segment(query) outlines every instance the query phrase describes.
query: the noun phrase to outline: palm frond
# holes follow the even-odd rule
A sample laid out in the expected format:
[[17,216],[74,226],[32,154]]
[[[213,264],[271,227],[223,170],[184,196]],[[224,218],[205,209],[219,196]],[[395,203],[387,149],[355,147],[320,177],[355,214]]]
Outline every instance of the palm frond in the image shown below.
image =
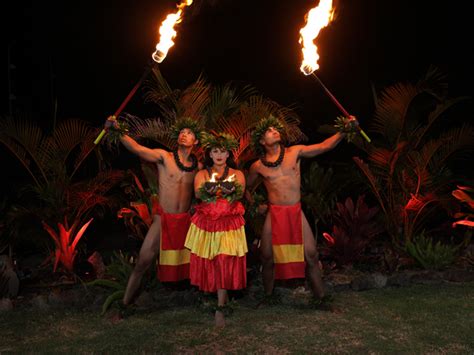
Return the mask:
[[469,97],[460,97],[458,98],[448,99],[441,102],[437,104],[434,110],[429,113],[428,117],[428,121],[426,125],[421,126],[418,128],[413,130],[412,137],[415,138],[415,147],[419,146],[425,137],[425,136],[432,126],[447,110],[461,102],[465,101],[469,99]]
[[373,121],[370,126],[370,130],[380,134],[392,144],[396,142],[404,127],[407,114],[410,105],[417,95],[419,95],[420,91],[415,85],[409,84],[398,83],[387,88],[383,91],[374,115]]
[[459,127],[453,128],[443,133],[439,139],[442,143],[439,150],[436,152],[439,153],[430,160],[430,169],[435,171],[446,164],[447,160],[455,154],[464,152],[468,153],[471,152],[471,154],[467,154],[467,158],[472,160],[472,152],[474,149],[474,126],[466,123]]
[[189,117],[199,121],[203,120],[205,116],[205,111],[210,99],[211,88],[211,84],[207,83],[201,75],[196,81],[185,89],[182,93],[180,97],[178,102],[178,106],[177,117]]
[[170,135],[171,122],[165,122],[157,118],[152,118],[143,120],[136,116],[131,115],[127,114],[125,118],[126,122],[129,124],[130,130],[130,136],[137,140],[141,140],[144,139],[152,141],[162,145],[167,148],[171,149],[176,146],[176,141],[171,138]]
[[0,120],[0,142],[6,146],[25,168],[38,186],[39,182],[37,175],[32,169],[31,161],[33,161],[41,176],[47,181],[46,173],[43,168],[42,161],[39,148],[43,139],[43,134],[41,130],[33,121],[25,119],[15,119],[12,117],[8,117],[3,120]]
[[210,101],[206,109],[206,126],[209,128],[214,128],[215,123],[219,118],[228,117],[239,111],[241,105],[251,96],[256,94],[256,89],[249,85],[240,88],[234,83],[230,82],[222,86],[214,87],[211,93]]

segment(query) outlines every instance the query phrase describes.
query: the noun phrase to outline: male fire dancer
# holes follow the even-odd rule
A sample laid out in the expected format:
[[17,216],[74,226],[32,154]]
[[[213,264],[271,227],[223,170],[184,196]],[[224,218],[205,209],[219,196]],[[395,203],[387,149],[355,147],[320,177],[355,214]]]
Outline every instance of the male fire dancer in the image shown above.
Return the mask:
[[[301,208],[301,198],[300,187],[301,183],[300,168],[300,162],[302,158],[311,158],[331,150],[336,147],[345,136],[345,132],[339,132],[320,143],[311,145],[294,145],[286,148],[282,143],[283,125],[276,117],[270,116],[260,121],[253,133],[252,141],[254,147],[260,158],[251,165],[247,179],[248,186],[247,199],[252,200],[250,193],[255,186],[258,176],[262,178],[268,197],[268,208],[261,237],[260,252],[263,269],[263,278],[265,297],[262,303],[272,302],[273,298],[274,279],[307,278],[314,297],[312,303],[317,307],[326,308],[329,297],[325,296],[315,239],[309,224]],[[355,117],[351,116],[347,120],[347,129],[352,130],[358,125]]]
[[[184,247],[184,243],[190,224],[190,216],[189,211],[194,192],[194,178],[197,172],[202,166],[192,152],[199,142],[200,128],[197,122],[190,118],[181,118],[176,121],[172,128],[171,133],[172,138],[177,140],[177,149],[170,152],[162,149],[150,149],[139,144],[129,136],[125,134],[120,135],[120,141],[128,150],[147,162],[156,163],[158,171],[159,195],[159,205],[150,227],[146,235],[140,250],[137,262],[129,279],[122,303],[126,306],[130,304],[138,289],[144,274],[159,252],[158,278],[163,282],[175,282],[189,278],[189,250]],[[120,129],[114,117],[109,117],[106,123],[106,129]]]

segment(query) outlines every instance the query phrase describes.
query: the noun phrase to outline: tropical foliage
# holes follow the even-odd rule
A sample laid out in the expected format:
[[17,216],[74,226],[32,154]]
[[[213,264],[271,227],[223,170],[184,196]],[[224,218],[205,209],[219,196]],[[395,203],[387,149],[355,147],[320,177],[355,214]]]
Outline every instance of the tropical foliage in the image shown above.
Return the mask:
[[172,89],[163,77],[157,68],[153,68],[153,78],[146,85],[146,101],[156,104],[160,113],[160,118],[155,118],[142,120],[127,113],[120,118],[126,120],[130,126],[130,134],[135,138],[151,140],[169,149],[176,147],[176,141],[171,138],[170,130],[174,122],[180,117],[190,117],[199,121],[208,132],[221,132],[232,134],[239,142],[239,146],[233,150],[235,161],[241,166],[254,157],[254,153],[251,148],[251,133],[261,119],[272,115],[280,120],[286,128],[288,142],[295,142],[307,138],[298,127],[300,121],[298,115],[290,108],[284,107],[264,97],[257,95],[256,90],[248,86],[241,86],[231,82],[221,86],[213,86],[200,77],[192,84],[183,90]]
[[[24,192],[30,194],[27,210],[33,215],[39,217],[44,228],[52,238],[55,244],[55,254],[54,270],[60,264],[71,273],[77,245],[91,221],[90,215],[93,211],[97,211],[97,207],[105,206],[110,203],[110,199],[106,197],[107,192],[122,179],[122,173],[118,171],[102,171],[98,173],[91,179],[81,180],[76,176],[80,168],[85,165],[86,160],[92,152],[100,154],[94,147],[93,141],[97,132],[85,122],[77,119],[69,119],[59,123],[50,134],[46,134],[33,120],[6,118],[0,122],[0,141],[20,162],[30,177],[32,182]],[[54,224],[58,225],[58,231],[53,228]]]
[[359,259],[360,255],[373,239],[375,237],[383,231],[383,227],[374,219],[379,210],[377,207],[369,208],[365,202],[365,195],[358,196],[356,205],[350,197],[346,199],[344,203],[336,203],[337,209],[334,213],[333,219],[334,223],[331,234],[327,233],[322,233],[326,240],[330,254],[339,266],[352,264]]
[[435,244],[430,237],[425,236],[425,230],[422,233],[414,237],[412,241],[408,241],[406,245],[406,250],[418,263],[421,266],[425,269],[437,270],[445,268],[454,262],[459,246],[457,245],[443,244],[438,240]]
[[371,127],[374,143],[367,148],[368,163],[358,157],[354,157],[355,162],[365,176],[369,187],[381,207],[387,228],[394,244],[402,247],[416,235],[427,222],[427,217],[442,205],[439,203],[449,196],[450,188],[456,180],[449,168],[449,163],[455,153],[461,153],[473,148],[474,138],[474,129],[472,125],[464,124],[457,127],[451,127],[446,119],[449,109],[463,101],[465,98],[448,98],[447,87],[443,77],[436,69],[431,69],[424,78],[415,84],[407,83],[399,83],[384,89],[377,106]]
[[460,186],[458,185],[456,190],[452,191],[452,195],[465,206],[466,206],[465,210],[459,212],[454,215],[455,218],[461,218],[461,219],[453,223],[453,227],[456,227],[458,225],[464,225],[470,228],[474,228],[474,198],[470,195],[474,195],[474,188],[465,186]]

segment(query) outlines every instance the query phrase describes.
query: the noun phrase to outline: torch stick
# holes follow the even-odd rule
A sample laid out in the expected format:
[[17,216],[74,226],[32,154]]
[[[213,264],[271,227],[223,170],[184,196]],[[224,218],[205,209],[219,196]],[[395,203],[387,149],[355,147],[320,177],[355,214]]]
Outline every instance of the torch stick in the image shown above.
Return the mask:
[[[348,112],[341,104],[337,99],[329,90],[314,72],[310,74],[315,78],[325,91],[326,93],[333,102],[339,109],[343,114],[344,116],[349,117],[350,115]],[[360,133],[369,144],[371,140],[366,133],[362,130],[360,126],[357,126],[358,129]]]
[[[147,77],[151,70],[153,66],[153,62],[150,61],[139,80],[135,85],[121,104],[115,112],[113,116],[114,118],[118,117],[125,107],[130,100],[134,95],[146,77]],[[97,145],[101,140],[106,133],[106,129],[102,129],[102,130],[96,139],[95,138],[94,144]]]
[[[152,56],[154,62],[161,63],[165,58],[170,47],[174,45],[173,40],[177,33],[174,29],[175,25],[181,22],[184,9],[192,4],[193,0],[182,0],[177,6],[178,10],[176,13],[170,14],[167,17],[162,23],[159,30],[160,36],[160,42],[156,45],[156,49]],[[153,66],[153,62],[150,62],[139,80],[119,107],[113,116],[117,118],[129,101],[134,95],[145,78],[150,72]],[[104,128],[94,142],[96,146],[107,131]]]

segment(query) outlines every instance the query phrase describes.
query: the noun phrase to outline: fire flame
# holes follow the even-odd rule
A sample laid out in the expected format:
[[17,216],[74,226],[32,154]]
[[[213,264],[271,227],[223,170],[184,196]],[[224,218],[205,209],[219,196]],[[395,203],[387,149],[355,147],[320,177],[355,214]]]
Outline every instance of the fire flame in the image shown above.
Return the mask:
[[235,179],[235,174],[233,174],[229,176],[223,181],[233,182]]
[[303,60],[300,69],[305,75],[309,75],[319,68],[319,66],[317,62],[319,58],[317,51],[317,47],[313,41],[319,34],[320,30],[328,25],[332,20],[334,16],[334,10],[332,4],[332,0],[321,0],[318,5],[310,10],[306,16],[306,26],[300,30],[300,38],[299,43],[302,44]]
[[174,44],[173,39],[176,37],[177,33],[174,28],[174,26],[182,21],[182,16],[184,8],[192,4],[193,0],[182,0],[182,2],[177,5],[178,11],[175,13],[169,14],[166,18],[162,23],[159,29],[160,38],[160,42],[157,43],[155,52],[152,55],[153,60],[160,64],[166,56],[168,51]]
[[214,182],[212,183],[216,182],[216,178],[218,174],[219,173],[214,172],[213,174],[212,172],[211,179],[210,178],[209,182]]

